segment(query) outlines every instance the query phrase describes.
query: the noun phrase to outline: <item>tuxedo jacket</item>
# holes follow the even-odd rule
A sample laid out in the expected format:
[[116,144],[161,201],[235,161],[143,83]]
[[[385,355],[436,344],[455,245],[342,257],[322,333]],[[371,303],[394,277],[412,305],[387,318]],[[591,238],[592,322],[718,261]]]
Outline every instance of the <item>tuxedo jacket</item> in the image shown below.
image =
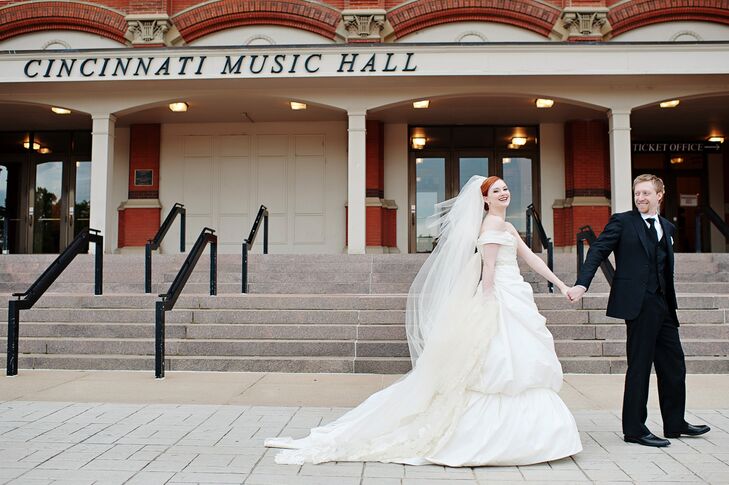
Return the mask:
[[[627,212],[613,214],[601,234],[591,246],[575,284],[588,288],[600,264],[613,252],[615,255],[616,269],[608,301],[607,316],[628,320],[633,320],[640,314],[648,284],[650,259],[649,254],[649,241],[645,223],[639,211],[635,209]],[[659,215],[659,220],[666,240],[667,254],[665,279],[666,283],[666,300],[672,318],[678,327],[678,320],[676,314],[677,305],[674,282],[674,254],[672,244],[676,226]]]

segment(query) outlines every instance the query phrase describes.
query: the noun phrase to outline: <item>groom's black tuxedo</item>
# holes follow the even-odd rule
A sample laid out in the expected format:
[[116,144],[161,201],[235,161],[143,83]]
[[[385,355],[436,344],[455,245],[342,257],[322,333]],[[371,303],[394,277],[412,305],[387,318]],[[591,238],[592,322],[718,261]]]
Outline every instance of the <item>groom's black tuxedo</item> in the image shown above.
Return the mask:
[[626,436],[635,437],[644,436],[650,432],[646,426],[648,390],[651,368],[655,364],[664,429],[668,433],[680,430],[685,426],[685,360],[678,333],[677,304],[674,283],[674,257],[672,243],[675,227],[666,218],[658,217],[664,236],[658,241],[639,211],[634,210],[613,215],[601,234],[591,246],[575,284],[588,288],[600,264],[612,251],[615,255],[616,268],[607,308],[607,316],[624,319],[627,325],[627,338],[626,349],[628,365],[623,402],[623,431]]

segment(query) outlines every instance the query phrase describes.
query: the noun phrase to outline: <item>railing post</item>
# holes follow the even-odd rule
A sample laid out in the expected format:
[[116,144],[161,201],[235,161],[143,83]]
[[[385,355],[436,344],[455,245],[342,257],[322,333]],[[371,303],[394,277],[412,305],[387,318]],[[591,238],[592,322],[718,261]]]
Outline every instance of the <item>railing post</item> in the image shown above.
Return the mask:
[[186,208],[181,208],[180,211],[180,252],[185,252],[186,240],[185,242],[186,226]]
[[164,301],[157,301],[155,311],[155,378],[163,378],[165,373],[165,314]]
[[151,269],[152,261],[152,251],[151,247],[152,241],[148,240],[145,246],[145,276],[144,289],[145,293],[151,293],[151,279],[152,267]]
[[[547,253],[547,263],[550,270],[553,271],[554,265],[553,246],[553,242],[548,238]],[[552,282],[548,282],[548,289],[549,293],[554,293],[554,286]]]
[[242,245],[242,263],[241,272],[242,286],[241,293],[248,293],[248,243],[245,239]]
[[17,300],[11,300],[8,304],[8,323],[7,346],[7,375],[12,376],[17,375],[18,369],[19,324],[19,309]]
[[698,208],[696,216],[695,227],[695,253],[702,253],[702,248],[701,219],[702,215],[701,208]]
[[268,254],[268,250],[269,230],[269,217],[267,209],[264,214],[264,231],[263,250],[263,254]]
[[95,286],[94,295],[103,295],[103,236],[99,234],[95,241]]
[[211,236],[210,247],[210,295],[213,296],[217,295],[217,236]]
[[531,217],[532,213],[531,211],[531,207],[526,208],[526,234],[525,241],[528,248],[532,249],[532,222]]

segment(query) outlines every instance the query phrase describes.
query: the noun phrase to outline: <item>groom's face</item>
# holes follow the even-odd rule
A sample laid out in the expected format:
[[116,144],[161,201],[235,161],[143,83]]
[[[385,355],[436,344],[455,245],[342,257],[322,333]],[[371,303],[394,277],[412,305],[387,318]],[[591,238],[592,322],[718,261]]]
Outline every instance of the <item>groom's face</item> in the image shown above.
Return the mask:
[[634,201],[637,208],[641,213],[648,214],[653,214],[658,213],[663,193],[657,193],[654,184],[650,180],[645,182],[641,182],[635,185],[634,192]]

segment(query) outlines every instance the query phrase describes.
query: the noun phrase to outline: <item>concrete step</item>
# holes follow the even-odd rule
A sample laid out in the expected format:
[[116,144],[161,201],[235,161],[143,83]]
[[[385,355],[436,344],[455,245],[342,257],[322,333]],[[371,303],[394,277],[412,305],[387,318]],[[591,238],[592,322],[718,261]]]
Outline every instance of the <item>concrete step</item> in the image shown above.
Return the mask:
[[[165,365],[166,371],[235,371],[248,372],[357,373],[401,374],[411,370],[410,358],[344,357],[340,358],[270,357],[191,357],[167,356]],[[81,354],[57,355],[31,353],[19,355],[19,369],[23,369],[126,370],[147,370],[152,377],[154,370],[154,356],[95,355]],[[627,364],[623,357],[560,357],[564,373],[594,374],[624,374]],[[686,356],[687,372],[696,374],[709,373],[729,373],[729,360],[724,358]],[[5,354],[0,353],[0,360],[5,361]]]

